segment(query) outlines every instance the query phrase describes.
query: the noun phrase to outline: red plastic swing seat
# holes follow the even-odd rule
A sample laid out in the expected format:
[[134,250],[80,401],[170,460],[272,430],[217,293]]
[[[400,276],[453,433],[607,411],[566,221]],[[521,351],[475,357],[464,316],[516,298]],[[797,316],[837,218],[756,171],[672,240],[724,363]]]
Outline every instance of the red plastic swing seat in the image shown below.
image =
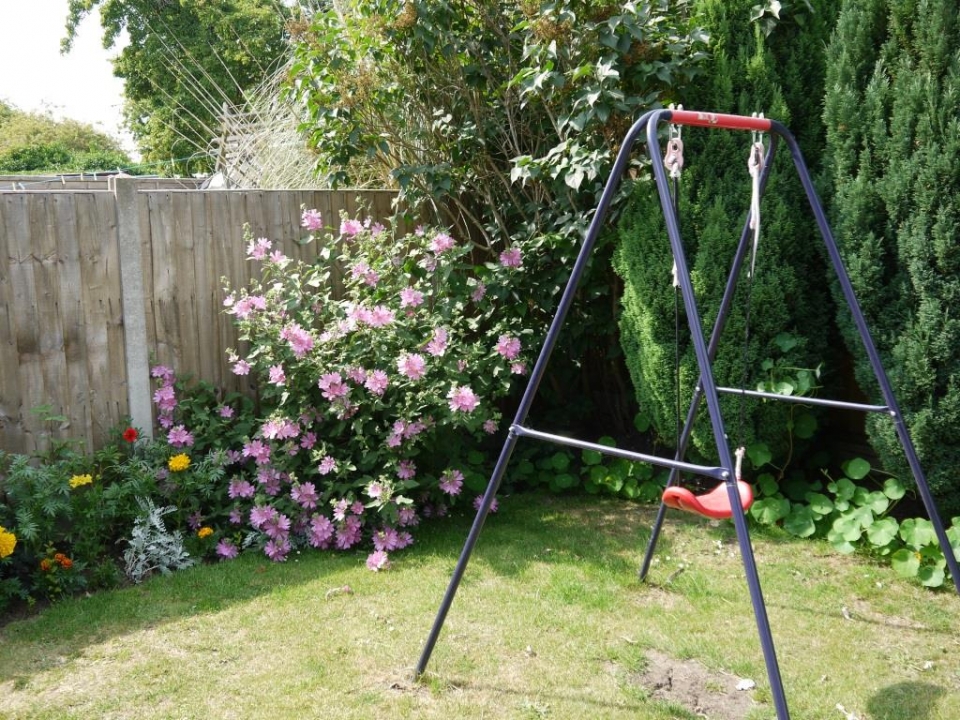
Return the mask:
[[[664,492],[662,498],[664,504],[669,507],[715,519],[727,519],[732,517],[732,510],[725,482],[710,491],[700,495],[695,495],[688,489],[677,485],[668,487]],[[742,480],[737,483],[742,507],[745,513],[753,502],[752,486]]]

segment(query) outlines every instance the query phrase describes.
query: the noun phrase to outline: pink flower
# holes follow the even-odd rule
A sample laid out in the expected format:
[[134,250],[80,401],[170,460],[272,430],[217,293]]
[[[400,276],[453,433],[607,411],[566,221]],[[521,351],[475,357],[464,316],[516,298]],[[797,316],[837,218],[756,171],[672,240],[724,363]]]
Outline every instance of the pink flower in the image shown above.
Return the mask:
[[269,383],[282,387],[285,383],[285,373],[282,365],[278,364],[277,365],[271,366],[269,370]]
[[330,544],[334,534],[334,525],[327,517],[320,515],[315,515],[310,519],[309,541],[312,546],[317,548],[326,547]]
[[310,210],[306,210],[302,213],[301,226],[311,231],[321,230],[323,226],[322,216],[320,212],[314,208]]
[[393,323],[395,319],[395,315],[394,311],[382,305],[377,305],[361,319],[371,327],[378,328],[387,326]]
[[264,547],[264,554],[274,562],[282,562],[286,560],[286,557],[291,548],[288,538],[285,537],[280,539],[272,539],[267,542]]
[[228,488],[228,495],[232,500],[239,497],[244,498],[254,497],[255,489],[251,483],[244,479],[239,478],[235,478],[230,481]]
[[385,226],[381,223],[377,222],[370,226],[371,237],[377,237],[385,231]]
[[426,349],[429,354],[436,357],[441,356],[445,353],[448,341],[448,334],[446,328],[435,328],[432,339],[426,344]]
[[339,373],[328,373],[321,376],[317,386],[322,390],[323,397],[331,401],[337,398],[345,396],[349,392],[349,388],[345,385],[341,376]]
[[233,417],[235,412],[232,406],[224,405],[219,408],[218,412],[221,418],[229,419]]
[[390,565],[389,557],[386,551],[378,550],[369,555],[366,561],[366,566],[372,571],[376,572],[383,570],[389,569]]
[[363,224],[358,220],[350,219],[346,219],[341,221],[340,234],[350,239],[354,237],[363,230]]
[[456,244],[452,237],[445,233],[440,233],[434,237],[430,244],[430,248],[435,254],[439,255],[453,248]]
[[382,396],[389,384],[389,380],[387,374],[381,370],[375,370],[369,374],[365,382],[365,386],[373,395]]
[[238,548],[229,540],[225,539],[221,539],[216,547],[216,554],[225,559],[232,559],[237,557],[239,553]]
[[486,433],[491,434],[495,433],[498,428],[498,424],[495,420],[489,419],[483,423],[483,429]]
[[254,459],[257,465],[264,465],[270,462],[271,450],[269,446],[265,444],[260,440],[254,440],[245,444],[243,448],[243,453],[244,457],[249,457]]
[[500,262],[503,267],[514,268],[519,268],[522,264],[522,252],[517,248],[510,248],[501,253],[499,257]]
[[362,384],[366,382],[367,376],[366,370],[362,367],[352,367],[347,370],[347,377],[354,382],[358,384]]
[[150,371],[151,377],[161,379],[168,384],[173,382],[174,372],[171,368],[161,365],[153,366]]
[[251,509],[249,516],[250,525],[255,529],[260,529],[263,525],[278,512],[275,509],[269,506],[256,506]]
[[471,299],[475,302],[480,302],[486,294],[486,286],[483,282],[479,282],[471,295]]
[[250,258],[256,260],[263,260],[271,249],[272,245],[271,241],[266,238],[260,238],[256,240],[251,240],[247,248],[247,253]]
[[402,527],[409,527],[419,525],[419,518],[414,508],[410,507],[401,507],[398,512],[398,524]]
[[300,447],[304,449],[309,450],[313,448],[316,443],[317,439],[316,434],[312,432],[305,432],[300,441]]
[[413,308],[421,305],[424,301],[424,297],[423,293],[411,287],[406,287],[400,293],[400,308],[409,307]]
[[388,552],[394,550],[399,549],[400,539],[398,531],[394,528],[389,527],[385,527],[373,534],[373,543],[376,550],[384,551]]
[[439,483],[439,487],[443,492],[452,496],[458,495],[461,491],[464,478],[463,474],[458,470],[449,469],[442,474]]
[[451,389],[447,396],[449,400],[450,411],[470,413],[479,405],[479,399],[473,391],[467,386],[458,386],[454,385]]
[[[483,500],[483,495],[478,495],[473,502],[473,506],[475,510],[479,510]],[[498,500],[494,498],[489,509],[490,513],[496,513],[498,509]]]
[[348,516],[336,531],[335,544],[337,548],[343,550],[348,549],[357,543],[361,537],[361,522],[358,516]]
[[172,412],[177,407],[177,403],[174,386],[168,385],[156,390],[153,397],[154,401],[157,405],[159,410],[168,412]]
[[519,339],[508,335],[501,335],[495,347],[496,352],[508,360],[513,360],[519,355],[521,348],[521,343]]
[[318,474],[325,475],[337,470],[337,462],[331,456],[327,455],[322,458],[322,459],[318,467]]
[[174,447],[179,448],[186,446],[192,446],[194,443],[194,436],[182,425],[177,425],[170,430],[167,436],[168,444]]
[[382,483],[374,481],[370,483],[366,490],[367,495],[372,499],[376,500],[382,497],[386,490]]
[[411,479],[416,476],[416,464],[411,460],[401,460],[399,463],[399,467],[397,473],[398,478],[406,480],[407,479]]
[[397,364],[398,371],[406,377],[412,380],[420,380],[425,374],[425,360],[420,354],[404,354],[398,359]]
[[511,365],[511,373],[514,374],[522,375],[526,374],[526,364],[522,362],[516,362]]
[[283,328],[280,333],[280,339],[287,341],[297,358],[301,358],[313,348],[314,344],[313,337],[296,322]]
[[251,367],[245,360],[238,360],[232,367],[232,371],[235,375],[242,376],[248,375]]
[[311,509],[316,508],[319,499],[315,485],[309,482],[305,482],[294,486],[291,491],[291,495],[292,499],[306,509]]
[[269,258],[272,263],[282,266],[286,265],[289,261],[289,259],[282,251],[278,249],[270,253]]

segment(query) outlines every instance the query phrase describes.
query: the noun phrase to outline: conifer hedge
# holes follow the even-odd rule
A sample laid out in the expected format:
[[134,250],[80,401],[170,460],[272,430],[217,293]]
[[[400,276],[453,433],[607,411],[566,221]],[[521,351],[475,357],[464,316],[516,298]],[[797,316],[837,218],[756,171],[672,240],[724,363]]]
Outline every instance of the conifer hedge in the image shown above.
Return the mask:
[[[828,52],[827,90],[824,115],[827,135],[827,155],[834,200],[832,210],[834,228],[853,283],[898,398],[932,488],[945,514],[960,514],[957,474],[960,461],[960,322],[957,301],[960,296],[960,46],[960,21],[955,0],[857,0],[844,2]],[[889,419],[870,415],[867,434],[887,469],[905,476],[909,473]],[[876,384],[848,318],[842,313],[838,316],[850,349],[858,356],[857,379],[868,393],[876,393]]]
[[[744,334],[748,286],[744,272],[714,367],[715,377],[720,385],[753,387],[770,376],[760,368],[765,360],[775,361],[784,380],[794,371],[785,368],[813,368],[830,360],[829,335],[834,310],[825,282],[820,242],[787,151],[782,149],[763,200],[760,247],[750,303],[749,341],[745,350]],[[700,21],[711,38],[711,57],[705,73],[676,98],[687,108],[748,115],[758,111],[793,128],[806,154],[815,157],[823,150],[820,117],[824,73],[823,51],[835,13],[827,1],[816,2],[812,12],[799,4],[792,13],[757,18],[755,0],[696,0]],[[639,182],[619,225],[615,265],[625,284],[620,325],[622,344],[641,409],[647,413],[663,443],[673,447],[676,421],[674,302],[671,273],[672,260],[655,189],[651,182]],[[684,129],[685,162],[679,195],[681,227],[705,333],[709,337],[750,201],[751,182],[747,167],[751,137],[747,133]],[[788,426],[810,411],[791,404],[746,402],[728,395],[721,399],[728,433],[734,443],[765,441],[782,463],[790,452]],[[681,418],[685,415],[699,373],[681,304],[680,360]],[[704,407],[694,433],[694,449],[715,456],[713,433]],[[806,416],[803,435],[810,436],[814,417]]]

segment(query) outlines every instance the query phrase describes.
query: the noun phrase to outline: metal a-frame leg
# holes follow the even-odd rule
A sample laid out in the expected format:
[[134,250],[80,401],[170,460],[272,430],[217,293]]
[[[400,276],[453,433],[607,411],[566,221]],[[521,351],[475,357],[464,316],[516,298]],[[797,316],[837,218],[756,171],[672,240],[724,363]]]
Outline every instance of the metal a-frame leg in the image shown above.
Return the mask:
[[[744,225],[731,268],[707,349],[708,358],[712,364],[715,358],[720,339],[726,324],[735,294],[742,267],[750,245],[750,219],[749,214]],[[693,425],[703,397],[702,380],[698,380],[694,390],[690,406],[681,432],[679,436],[675,459],[679,461],[683,459],[693,430]],[[666,513],[667,506],[661,500],[638,576],[641,581],[645,581],[657,545]],[[766,186],[776,153],[778,142],[778,137],[773,135],[760,177],[760,189],[761,197]],[[677,468],[672,468],[667,481],[667,488],[678,483],[680,473]]]

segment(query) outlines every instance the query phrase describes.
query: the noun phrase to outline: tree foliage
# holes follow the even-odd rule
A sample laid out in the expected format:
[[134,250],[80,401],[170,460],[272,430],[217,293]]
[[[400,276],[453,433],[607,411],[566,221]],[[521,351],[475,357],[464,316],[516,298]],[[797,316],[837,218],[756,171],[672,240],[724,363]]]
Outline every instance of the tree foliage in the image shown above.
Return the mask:
[[[309,130],[321,173],[339,185],[373,180],[397,183],[411,201],[432,203],[459,236],[473,240],[477,261],[490,260],[510,245],[522,249],[528,270],[518,282],[513,312],[537,314],[541,327],[549,320],[624,133],[640,110],[660,102],[693,71],[704,38],[690,25],[686,2],[619,3],[584,0],[497,2],[457,0],[425,3],[397,0],[356,0],[317,14],[309,26],[298,28],[293,76],[297,94],[309,108]],[[600,251],[578,307],[585,315],[571,318],[562,359],[617,354],[608,247]],[[609,365],[578,374],[583,382],[597,381],[592,389],[572,380],[553,383],[566,408],[611,381],[611,396],[622,394]]]
[[[829,357],[830,295],[824,288],[822,260],[815,249],[821,243],[787,151],[780,151],[761,205],[761,231],[754,279],[743,271],[713,369],[719,385],[755,389],[761,382],[767,390],[794,393],[808,392],[818,383],[812,370]],[[827,39],[832,16],[825,1],[813,13],[804,6],[780,9],[776,23],[763,22],[752,0],[697,0],[697,19],[711,36],[711,54],[704,73],[683,89],[679,98],[687,108],[748,115],[759,111],[795,129],[807,155],[816,159],[822,147],[818,98],[822,97],[824,69],[820,48]],[[674,447],[677,423],[683,421],[700,373],[680,300],[680,330],[677,334],[671,272],[672,256],[655,188],[649,183],[640,183],[622,220],[615,263],[624,280],[621,338],[641,410],[647,414],[665,445]],[[751,140],[746,134],[685,128],[683,134],[685,161],[677,200],[688,263],[706,338],[710,337],[740,234],[750,205],[751,183],[747,162]],[[784,463],[797,436],[810,437],[815,419],[793,404],[756,402],[725,395],[721,400],[727,432],[735,444],[764,441]],[[695,449],[714,457],[715,442],[704,404],[693,437]],[[679,414],[675,364],[679,358]]]
[[[960,457],[960,324],[956,317],[955,300],[960,294],[960,201],[960,26],[955,3],[947,0],[868,0],[843,3],[837,30],[828,48],[828,90],[823,117],[827,126],[828,158],[834,200],[832,211],[839,244],[856,291],[932,487],[945,511],[960,513],[960,494],[955,473]],[[889,471],[909,474],[889,417],[869,416],[868,435]],[[839,315],[850,349],[858,356],[857,379],[864,389],[875,396],[876,384],[848,317]]]
[[25,112],[14,107],[0,102],[0,173],[52,173],[111,170],[129,167],[130,160],[120,147],[117,141],[87,124],[72,120],[57,120],[48,114]]
[[129,41],[114,61],[114,74],[124,80],[125,118],[145,161],[174,161],[172,169],[182,172],[209,169],[210,159],[202,157],[191,163],[181,159],[205,152],[213,138],[219,136],[222,104],[241,105],[245,92],[256,87],[270,75],[287,49],[284,24],[290,12],[284,4],[265,0],[232,0],[228,2],[207,2],[203,0],[70,0],[63,51],[68,52],[80,21],[99,6],[105,48],[115,47],[124,31]]

